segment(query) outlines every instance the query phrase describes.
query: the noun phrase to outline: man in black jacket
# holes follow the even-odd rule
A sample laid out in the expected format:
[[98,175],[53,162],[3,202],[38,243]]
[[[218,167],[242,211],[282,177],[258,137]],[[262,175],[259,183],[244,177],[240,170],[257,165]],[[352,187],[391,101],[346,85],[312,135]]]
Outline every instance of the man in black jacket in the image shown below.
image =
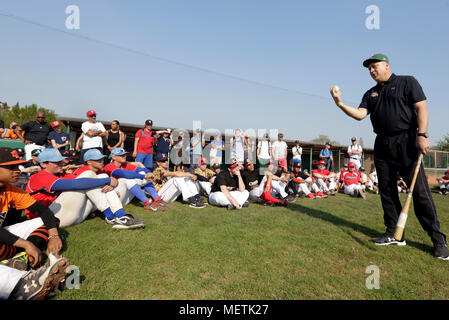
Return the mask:
[[[374,160],[379,182],[379,191],[384,212],[385,233],[381,236],[371,239],[375,244],[384,246],[394,244],[402,246],[407,245],[404,239],[397,241],[393,236],[402,207],[399,198],[397,188],[397,172],[403,177],[406,184],[410,185],[419,153],[426,154],[430,146],[427,132],[429,117],[426,101],[426,97],[418,81],[413,76],[398,76],[391,71],[388,57],[382,54],[374,54],[363,62],[363,66],[368,69],[372,78],[378,84],[365,92],[361,103],[357,109],[346,105],[342,102],[341,93],[335,85],[331,89],[331,94],[337,106],[350,117],[360,121],[369,115],[373,126],[373,130],[377,135],[374,148]],[[449,252],[446,241],[446,236],[442,233],[435,206],[425,174],[424,168],[421,162],[413,194],[414,211],[421,225],[430,237],[434,245],[434,256],[439,259],[449,260]]]

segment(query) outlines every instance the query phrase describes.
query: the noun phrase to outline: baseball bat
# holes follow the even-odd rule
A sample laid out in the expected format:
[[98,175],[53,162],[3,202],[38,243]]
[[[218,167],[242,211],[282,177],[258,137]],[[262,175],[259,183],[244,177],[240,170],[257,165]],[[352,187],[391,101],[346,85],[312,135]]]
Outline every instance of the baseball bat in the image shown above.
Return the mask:
[[397,241],[401,241],[403,234],[411,202],[414,188],[422,160],[424,154],[420,153],[418,159],[412,180],[407,196],[405,203],[401,211],[396,227],[394,235],[394,237]]

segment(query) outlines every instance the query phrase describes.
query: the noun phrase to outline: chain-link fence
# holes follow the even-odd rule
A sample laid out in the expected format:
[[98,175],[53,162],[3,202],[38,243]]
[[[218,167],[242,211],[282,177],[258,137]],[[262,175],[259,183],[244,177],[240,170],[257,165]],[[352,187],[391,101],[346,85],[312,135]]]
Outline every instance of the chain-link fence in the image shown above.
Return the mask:
[[426,168],[437,169],[444,169],[449,168],[449,152],[443,151],[429,150],[428,152],[423,158],[424,167]]

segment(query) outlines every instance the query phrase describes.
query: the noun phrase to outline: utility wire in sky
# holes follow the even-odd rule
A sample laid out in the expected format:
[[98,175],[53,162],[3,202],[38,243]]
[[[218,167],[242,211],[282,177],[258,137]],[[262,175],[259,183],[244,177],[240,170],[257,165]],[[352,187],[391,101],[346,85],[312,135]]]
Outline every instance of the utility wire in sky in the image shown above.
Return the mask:
[[313,97],[328,100],[332,98],[329,96],[324,96],[308,93],[293,89],[286,88],[266,83],[219,72],[196,66],[191,65],[157,56],[153,55],[149,53],[125,47],[120,45],[86,36],[81,34],[54,27],[7,12],[0,10],[0,16],[6,17],[18,21],[37,26],[53,31],[65,34],[77,38],[100,44],[146,57],[167,63],[215,75],[249,83],[255,85],[267,87],[274,89]]

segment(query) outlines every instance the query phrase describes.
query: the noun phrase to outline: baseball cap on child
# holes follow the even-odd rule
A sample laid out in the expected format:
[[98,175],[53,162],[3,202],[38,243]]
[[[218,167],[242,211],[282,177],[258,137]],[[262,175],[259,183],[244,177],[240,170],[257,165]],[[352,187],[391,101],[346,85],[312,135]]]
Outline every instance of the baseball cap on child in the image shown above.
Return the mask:
[[27,162],[27,161],[19,159],[19,155],[16,149],[6,148],[0,148],[0,166],[5,166],[10,165],[19,164]]
[[23,157],[24,155],[25,157],[25,150],[22,148],[18,148],[16,149],[18,154],[18,155]]
[[51,123],[51,127],[54,128],[62,125],[61,124],[59,121],[54,121]]
[[156,162],[162,162],[168,160],[168,157],[161,154],[158,154],[156,157]]
[[119,156],[124,155],[129,153],[127,152],[122,148],[118,147],[116,148],[114,148],[111,152],[109,158],[111,158],[113,156]]
[[235,163],[228,164],[228,166],[227,167],[231,169],[232,169],[238,166],[239,165],[238,162],[233,162]]
[[85,161],[92,160],[98,160],[102,159],[106,156],[101,153],[102,152],[97,149],[90,149],[86,151],[83,157],[84,162]]
[[42,150],[40,149],[34,149],[33,151],[32,149],[31,156],[39,156],[39,154],[40,154]]
[[59,162],[65,159],[57,149],[49,148],[45,148],[47,149],[42,150],[38,156],[38,161],[41,162]]

